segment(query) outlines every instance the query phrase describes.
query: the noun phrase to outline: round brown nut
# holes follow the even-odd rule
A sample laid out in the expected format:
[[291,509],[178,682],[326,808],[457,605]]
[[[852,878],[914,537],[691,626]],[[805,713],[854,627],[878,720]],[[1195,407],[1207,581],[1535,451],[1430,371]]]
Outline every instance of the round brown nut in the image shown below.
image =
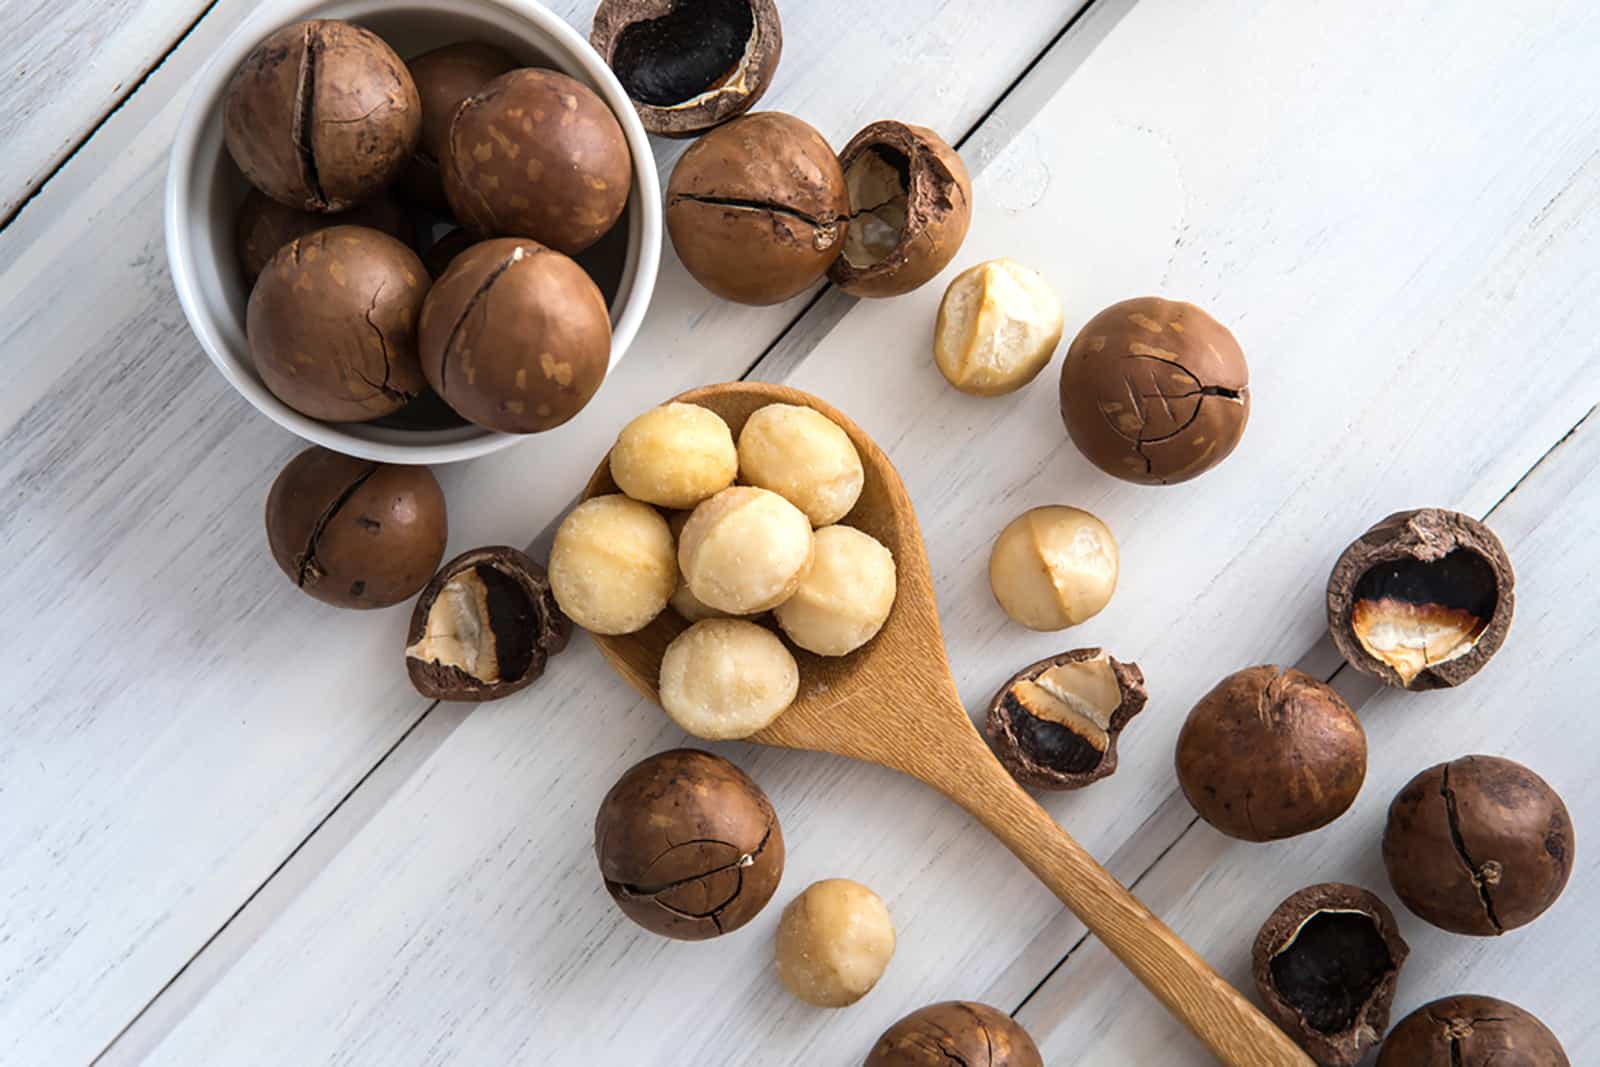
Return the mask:
[[1424,770],[1399,792],[1390,806],[1383,842],[1383,857],[1394,890],[1408,909],[1434,925],[1457,934],[1495,936],[1533,921],[1554,904],[1566,886],[1573,863],[1575,843],[1573,823],[1561,798],[1540,776],[1516,762],[1492,756],[1468,756]]
[[269,546],[279,567],[302,591],[333,606],[364,609],[387,607],[412,597],[427,584],[440,563],[448,536],[444,495],[428,468],[374,463],[314,447],[300,453],[286,465],[271,487],[266,504],[266,523]]
[[893,121],[878,121],[860,131],[839,155],[849,197],[851,218],[842,253],[829,270],[832,282],[855,297],[889,297],[911,292],[939,274],[960,249],[970,225],[972,192],[970,177],[959,155],[934,130]]
[[1008,394],[1030,383],[1047,366],[1060,341],[1063,329],[1063,312],[1058,298],[1038,273],[1009,259],[994,259],[975,265],[952,279],[941,302],[934,334],[934,357],[940,371],[953,387],[969,395],[989,397]]
[[1037,631],[1056,631],[1081,623],[1104,610],[1114,592],[1119,572],[1119,553],[1114,537],[1102,521],[1086,511],[1064,505],[1033,508],[1009,524],[995,541],[987,568],[991,590],[1001,608],[1014,622]]
[[1374,1067],[1572,1067],[1558,1039],[1540,1019],[1513,1004],[1490,996],[1459,995],[1438,999],[1419,1008],[1402,1020],[1387,1037]]
[[444,565],[420,595],[412,615],[405,652],[408,675],[418,692],[431,699],[478,702],[499,699],[527,687],[543,675],[548,658],[565,649],[572,628],[555,601],[544,569],[518,549],[502,546],[470,550]]
[[229,153],[251,184],[276,201],[303,211],[334,212],[345,210],[383,190],[398,177],[415,150],[420,136],[421,108],[417,90],[403,62],[383,40],[366,29],[338,20],[310,20],[289,25],[268,36],[246,57],[230,83],[224,101],[224,136]]
[[442,164],[446,197],[458,222],[480,236],[525,237],[572,256],[596,243],[620,219],[632,186],[632,159],[622,127],[599,95],[579,81],[552,70],[518,69],[494,79],[460,104],[452,121]]
[[430,386],[461,416],[483,427],[507,433],[538,433],[561,425],[581,411],[602,384],[609,365],[611,334],[607,307],[598,289],[574,260],[531,241],[506,238],[482,242],[457,255],[428,293],[419,321],[421,368]]
[[1120,302],[1100,312],[1083,327],[1068,349],[1060,382],[1061,413],[1070,437],[1085,457],[1106,473],[1140,484],[1169,485],[1195,478],[1226,459],[1241,439],[1249,414],[1248,370],[1242,350],[1229,330],[1195,305],[1147,297]]
[[1144,708],[1147,698],[1143,674],[1137,664],[1119,662],[1098,647],[1066,652],[1030,665],[1012,677],[994,696],[987,715],[987,732],[999,759],[1019,782],[1045,789],[1076,789],[1113,774],[1117,765],[1116,741],[1125,725]]
[[617,76],[648,132],[667,137],[692,137],[746,112],[766,92],[782,54],[782,31],[775,0],[602,0],[594,16],[590,42]]
[[451,121],[460,103],[500,75],[519,67],[517,60],[503,49],[480,41],[466,41],[443,46],[412,58],[407,64],[419,95],[421,110],[421,131],[418,147],[404,180],[405,193],[413,203],[439,214],[448,214],[449,208],[443,189],[440,162],[444,155]]
[[368,421],[397,411],[423,392],[425,383],[417,352],[417,318],[429,289],[429,278],[418,256],[400,241],[376,230],[338,225],[285,244],[271,259],[253,288],[246,310],[246,333],[254,365],[267,388],[287,405],[307,416],[333,422]]
[[879,896],[862,884],[846,879],[829,879],[813,883],[782,911],[775,946],[776,968],[781,982],[793,996],[816,1007],[837,1008],[856,1003],[878,983],[894,952],[896,939],[892,918]]
[[1220,832],[1245,841],[1262,842],[1295,836],[1323,827],[1344,813],[1355,800],[1365,777],[1367,747],[1363,727],[1341,696],[1328,685],[1297,670],[1259,665],[1227,676],[1194,706],[1179,734],[1176,755],[1177,776],[1184,794],[1200,816]]
[[798,118],[775,111],[746,115],[708,133],[687,150],[674,169],[668,188],[666,217],[671,241],[687,271],[708,290],[725,299],[752,305],[774,305],[797,295],[821,279],[841,252],[849,224],[850,205],[845,179],[837,157],[820,133]]
[[981,1003],[952,1001],[930,1005],[905,1016],[885,1031],[874,1045],[863,1067],[951,1067],[958,1064],[970,1067],[1045,1067],[1036,1044],[1022,1027],[1004,1013]]
[[1266,1013],[1323,1067],[1356,1067],[1380,1041],[1387,1029],[1398,975],[1410,951],[1398,932],[1392,912],[1377,896],[1357,886],[1326,882],[1303,889],[1283,901],[1258,932],[1252,952],[1253,974]]
[[247,287],[253,286],[260,273],[278,250],[293,240],[335,225],[360,226],[381,231],[409,245],[413,234],[412,221],[398,201],[390,196],[381,194],[348,211],[333,215],[305,212],[283,205],[252,188],[247,194],[238,212],[235,230],[238,258]]
[[704,940],[737,930],[754,918],[774,895],[784,867],[784,842],[779,821],[766,795],[749,777],[727,760],[703,751],[680,749],[653,755],[626,771],[602,801],[595,825],[595,851],[608,892],[630,920],[655,933],[680,940]]
[[1511,625],[1514,607],[1514,572],[1505,548],[1489,528],[1475,518],[1453,511],[1429,508],[1396,513],[1376,524],[1342,553],[1328,581],[1327,604],[1330,634],[1347,663],[1391,686],[1415,690],[1456,686],[1476,674],[1502,646]]

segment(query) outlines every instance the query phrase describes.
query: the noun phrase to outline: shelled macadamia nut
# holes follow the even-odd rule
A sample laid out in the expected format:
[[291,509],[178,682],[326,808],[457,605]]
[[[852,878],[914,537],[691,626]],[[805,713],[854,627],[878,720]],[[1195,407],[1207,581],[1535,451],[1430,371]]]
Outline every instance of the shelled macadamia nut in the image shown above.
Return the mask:
[[1054,631],[1076,625],[1099,613],[1108,604],[1116,585],[1119,567],[1118,547],[1110,531],[1098,518],[1083,510],[1064,506],[1034,507],[1007,526],[996,540],[988,565],[991,590],[1003,610],[1016,623],[1037,631]]
[[558,529],[549,560],[549,580],[560,608],[573,622],[595,634],[614,635],[633,633],[645,627],[664,609],[677,583],[677,569],[672,537],[666,521],[655,509],[617,493],[589,499],[570,512]]
[[1063,309],[1057,297],[1039,273],[1008,259],[996,259],[979,264],[961,273],[951,282],[941,303],[935,330],[934,356],[941,373],[958,390],[976,396],[996,396],[1013,392],[1031,382],[1050,361],[1063,333]]
[[673,402],[647,411],[630,422],[621,432],[610,454],[610,471],[619,488],[631,498],[666,508],[689,509],[733,484],[738,469],[738,455],[730,429],[720,416],[699,405]]
[[799,647],[822,656],[843,656],[861,647],[873,638],[888,619],[896,594],[896,568],[891,552],[871,536],[851,527],[834,525],[814,532],[814,559],[794,595],[775,609],[775,617],[786,635]]
[[732,614],[751,614],[777,607],[793,594],[813,559],[814,542],[811,526],[805,515],[777,493],[754,487],[736,486],[722,491],[696,508],[684,528],[678,547],[678,563],[693,594],[709,607]]
[[844,879],[830,879],[814,883],[786,907],[780,920],[776,944],[776,965],[781,982],[792,995],[813,1006],[835,1008],[853,1004],[866,995],[880,979],[895,950],[896,938],[892,920],[881,899],[863,884]]
[[696,623],[669,643],[660,665],[659,692],[662,706],[681,729],[707,741],[745,738],[771,724],[792,704],[798,692],[799,676],[795,659],[776,634],[754,623],[738,619],[711,619]]
[[800,405],[770,404],[751,414],[738,438],[738,459],[743,482],[776,492],[807,515],[813,526],[822,527],[841,521],[857,503],[864,484],[864,469],[859,455],[846,432],[817,410]]

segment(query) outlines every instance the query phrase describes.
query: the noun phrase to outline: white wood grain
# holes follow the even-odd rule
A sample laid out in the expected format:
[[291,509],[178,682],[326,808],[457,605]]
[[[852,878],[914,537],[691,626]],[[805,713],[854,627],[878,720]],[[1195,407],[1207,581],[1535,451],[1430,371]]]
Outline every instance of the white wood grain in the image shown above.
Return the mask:
[[[1593,16],[1574,4],[1541,3],[1534,18],[1420,4],[1320,6],[1149,2],[1138,5],[979,179],[977,224],[958,265],[1002,253],[1039,266],[1069,301],[1069,330],[1110,300],[1153,289],[1202,301],[1235,327],[1253,360],[1254,422],[1239,453],[1199,483],[1158,491],[1110,483],[1065,443],[1049,379],[1006,401],[963,399],[941,382],[926,351],[939,288],[855,308],[788,380],[837,402],[877,437],[899,464],[924,520],[958,682],[974,710],[1015,666],[1065,646],[1101,643],[1146,667],[1153,704],[1125,733],[1118,775],[1048,806],[1098,854],[1112,855],[1142,826],[1166,827],[1172,741],[1185,709],[1223,672],[1252,662],[1297,660],[1321,638],[1321,586],[1339,549],[1378,515],[1426,501],[1485,512],[1600,393],[1600,368],[1578,307],[1597,284],[1593,92],[1551,98],[1557,85],[1591,88],[1597,75],[1581,42]],[[775,907],[739,934],[708,945],[667,945],[626,925],[606,901],[589,857],[589,815],[620,768],[679,736],[600,671],[600,659],[584,644],[562,659],[539,689],[468,719],[173,1033],[156,1062],[249,1061],[262,1055],[345,1062],[498,1061],[533,1054],[564,1064],[603,1054],[643,1062],[852,1062],[891,1019],[933,998],[985,995],[1036,937],[1061,934],[1056,902],[943,801],[883,772],[821,757],[728,748],[774,794],[793,853],[782,897],[825,875],[857,877],[883,893],[900,926],[900,951],[879,989],[850,1011],[820,1014],[785,999],[767,972]],[[1047,501],[1081,504],[1106,518],[1123,543],[1124,584],[1105,614],[1066,636],[1021,635],[987,595],[982,568],[991,536],[1020,509]]]

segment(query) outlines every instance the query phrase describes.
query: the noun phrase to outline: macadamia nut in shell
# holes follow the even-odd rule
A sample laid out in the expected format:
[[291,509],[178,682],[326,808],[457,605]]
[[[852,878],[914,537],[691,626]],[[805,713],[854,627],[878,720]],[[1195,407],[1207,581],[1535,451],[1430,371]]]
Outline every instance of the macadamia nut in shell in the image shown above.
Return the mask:
[[676,586],[677,572],[672,536],[665,519],[652,508],[617,493],[586,500],[571,512],[558,528],[547,569],[554,594],[563,612],[578,625],[596,634],[609,635],[631,634],[645,627],[664,609]]
[[610,454],[610,471],[619,488],[634,499],[672,509],[689,509],[733,484],[739,461],[731,430],[717,414],[699,405],[674,402],[647,411],[625,426]]
[[780,921],[776,946],[776,963],[779,976],[786,989],[798,999],[818,1007],[843,1007],[857,1002],[871,990],[885,971],[895,949],[895,930],[890,916],[881,899],[867,887],[847,879],[831,879],[814,883],[786,907]]
[[1099,613],[1109,601],[1117,583],[1119,558],[1116,542],[1106,525],[1086,511],[1064,505],[1033,508],[1008,525],[995,542],[988,567],[992,594],[1012,621],[1036,631],[1054,631],[1076,625]]
[[857,503],[864,484],[864,469],[859,455],[846,432],[821,413],[803,405],[770,404],[751,414],[738,438],[738,459],[743,482],[776,492],[806,514],[814,527],[826,526],[841,521]]
[[697,507],[685,526],[678,547],[678,561],[690,589],[704,605],[732,614],[751,614],[774,608],[792,596],[812,560],[814,541],[811,526],[805,515],[778,494],[759,488],[736,486],[723,491]]
[[869,535],[848,526],[829,526],[814,532],[814,559],[793,596],[775,609],[776,618],[786,635],[799,647],[823,656],[843,656],[870,642],[887,620],[896,596],[896,568],[890,551]]
[[961,273],[950,284],[941,303],[935,330],[934,355],[941,373],[957,390],[977,396],[996,396],[1012,392],[1031,382],[1048,364],[1063,334],[1063,309],[1057,297],[1039,273],[1005,258],[984,262]]
[[659,687],[661,705],[679,726],[692,735],[711,741],[744,738],[768,726],[792,704],[798,692],[799,676],[794,657],[774,633],[754,623],[737,619],[710,619],[696,623],[673,640],[662,659]]

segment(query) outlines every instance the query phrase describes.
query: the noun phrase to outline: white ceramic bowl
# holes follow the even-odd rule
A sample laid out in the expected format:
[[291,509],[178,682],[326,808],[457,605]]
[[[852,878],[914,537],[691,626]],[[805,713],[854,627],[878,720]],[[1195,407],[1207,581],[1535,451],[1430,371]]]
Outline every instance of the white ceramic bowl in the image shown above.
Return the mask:
[[222,99],[235,69],[255,44],[277,27],[309,17],[348,19],[375,31],[406,57],[458,40],[479,39],[498,44],[528,64],[557,69],[588,84],[606,101],[621,123],[633,157],[634,185],[624,216],[610,234],[580,258],[608,297],[613,329],[610,368],[615,368],[638,329],[654,287],[660,254],[662,215],[659,181],[647,136],[618,81],[589,44],[566,22],[532,0],[267,0],[228,38],[203,71],[174,139],[166,191],[165,226],[170,271],[189,325],[212,361],[238,392],[268,417],[305,440],[351,455],[379,461],[421,464],[444,463],[480,456],[528,439],[464,424],[442,429],[408,428],[397,415],[374,423],[334,424],[308,418],[282,403],[264,386],[253,368],[244,330],[246,292],[235,257],[235,215],[248,187],[224,149]]

